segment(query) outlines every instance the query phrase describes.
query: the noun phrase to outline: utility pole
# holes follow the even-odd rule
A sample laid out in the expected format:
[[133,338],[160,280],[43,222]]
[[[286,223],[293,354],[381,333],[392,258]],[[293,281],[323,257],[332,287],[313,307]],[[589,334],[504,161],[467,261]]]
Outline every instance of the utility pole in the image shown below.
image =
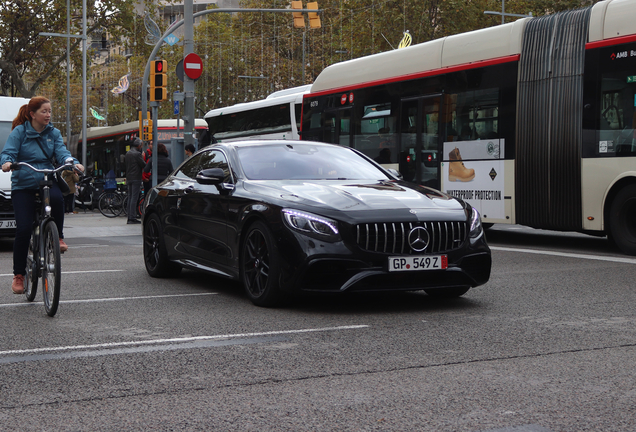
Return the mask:
[[[184,113],[183,117],[184,123],[184,145],[190,144],[194,144],[194,135],[193,137],[195,118],[195,105],[194,100],[195,80],[191,79],[188,74],[184,74]],[[189,54],[194,52],[193,12],[193,0],[185,0],[184,7],[184,20],[186,23],[184,30],[184,59]]]

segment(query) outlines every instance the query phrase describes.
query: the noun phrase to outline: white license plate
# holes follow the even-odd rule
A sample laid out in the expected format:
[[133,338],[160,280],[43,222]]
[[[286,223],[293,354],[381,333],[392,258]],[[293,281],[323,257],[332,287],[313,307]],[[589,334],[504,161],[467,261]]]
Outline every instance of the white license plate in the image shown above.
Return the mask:
[[0,220],[0,229],[7,229],[16,228],[16,225],[15,220]]
[[437,256],[412,256],[390,257],[388,263],[389,271],[395,272],[396,271],[411,271],[434,270],[442,270],[447,268],[448,264],[448,260],[447,255],[441,255]]

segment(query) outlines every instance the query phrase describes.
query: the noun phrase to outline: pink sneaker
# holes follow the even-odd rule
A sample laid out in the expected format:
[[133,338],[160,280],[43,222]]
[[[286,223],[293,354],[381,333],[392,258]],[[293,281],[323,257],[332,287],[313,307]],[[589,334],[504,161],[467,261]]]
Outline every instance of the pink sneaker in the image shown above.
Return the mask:
[[18,294],[23,294],[24,292],[24,275],[14,275],[14,276],[12,284],[12,289],[13,293]]
[[68,250],[68,247],[66,243],[65,243],[63,239],[61,239],[59,240],[60,246],[60,252],[63,253]]

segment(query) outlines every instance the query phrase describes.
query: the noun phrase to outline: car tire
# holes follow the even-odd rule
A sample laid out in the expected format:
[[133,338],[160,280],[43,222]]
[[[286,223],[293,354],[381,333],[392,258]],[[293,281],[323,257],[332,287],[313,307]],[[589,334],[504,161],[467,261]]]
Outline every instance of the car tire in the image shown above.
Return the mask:
[[169,261],[163,237],[163,231],[159,217],[155,214],[151,214],[145,222],[143,233],[143,249],[144,263],[147,271],[150,276],[158,278],[171,277],[178,276],[182,269],[181,265]]
[[611,204],[609,218],[609,238],[623,253],[631,255],[636,255],[636,183],[625,187],[618,192]]
[[430,289],[424,290],[428,295],[435,298],[445,299],[461,297],[469,291],[470,287],[453,287],[451,288]]
[[249,227],[242,243],[240,260],[241,278],[246,294],[254,305],[265,307],[273,307],[281,304],[283,296],[279,285],[280,271],[280,258],[272,234],[264,223],[258,221]]

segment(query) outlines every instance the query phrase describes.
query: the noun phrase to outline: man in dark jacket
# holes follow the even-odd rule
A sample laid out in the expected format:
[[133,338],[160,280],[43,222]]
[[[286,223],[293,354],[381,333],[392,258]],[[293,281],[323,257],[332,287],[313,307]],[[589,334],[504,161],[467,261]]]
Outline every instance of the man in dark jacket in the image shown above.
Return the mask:
[[142,177],[142,171],[146,165],[144,162],[141,151],[142,142],[139,138],[135,138],[131,146],[131,149],[125,154],[126,177],[126,181],[128,192],[128,206],[127,210],[128,216],[127,224],[136,224],[141,223],[137,218],[137,204],[141,187]]

